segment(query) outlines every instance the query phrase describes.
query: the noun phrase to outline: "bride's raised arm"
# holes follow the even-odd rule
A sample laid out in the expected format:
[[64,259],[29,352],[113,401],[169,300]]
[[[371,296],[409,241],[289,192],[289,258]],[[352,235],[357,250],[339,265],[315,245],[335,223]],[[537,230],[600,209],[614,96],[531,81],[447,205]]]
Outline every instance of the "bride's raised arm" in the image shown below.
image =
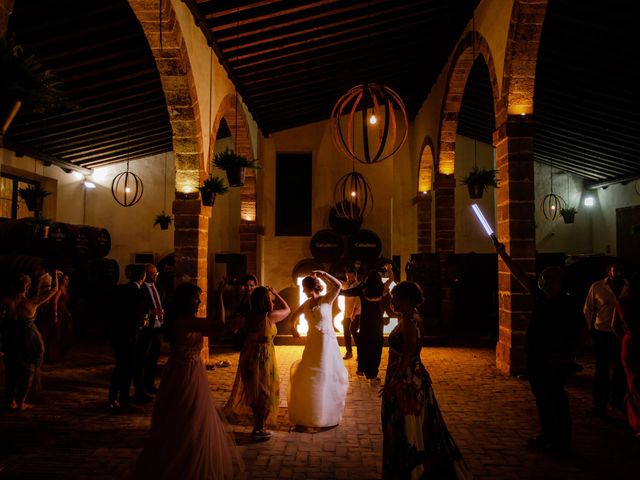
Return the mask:
[[317,270],[312,272],[316,276],[323,279],[327,286],[327,292],[324,296],[321,301],[324,303],[332,303],[336,299],[340,292],[342,286],[342,282],[326,272]]

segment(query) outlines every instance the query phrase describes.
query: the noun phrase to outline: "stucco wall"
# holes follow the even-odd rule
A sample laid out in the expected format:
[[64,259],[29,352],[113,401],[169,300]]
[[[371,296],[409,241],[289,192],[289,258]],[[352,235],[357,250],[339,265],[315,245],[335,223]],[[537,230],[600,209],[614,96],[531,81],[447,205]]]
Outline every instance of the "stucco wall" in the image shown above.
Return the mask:
[[[640,190],[640,179],[625,185],[618,184],[610,186],[605,189],[600,188],[595,191],[588,191],[596,197],[595,204],[590,213],[593,236],[593,245],[592,249],[594,253],[616,254],[616,208],[619,208],[640,205],[640,194],[636,192]],[[637,246],[640,249],[640,240]]]
[[[40,162],[27,157],[18,158],[8,150],[0,149],[3,167],[7,166],[17,169],[17,173],[29,176],[34,173],[46,179],[44,187],[55,193],[45,199],[44,215],[56,221],[74,224],[83,224],[106,228],[111,233],[112,247],[108,257],[118,261],[121,271],[121,280],[124,280],[123,269],[125,265],[133,260],[132,255],[137,252],[153,252],[159,258],[173,251],[173,230],[172,226],[166,231],[162,231],[159,226],[153,226],[155,216],[162,212],[164,199],[165,155],[159,155],[133,161],[130,165],[130,171],[140,176],[144,185],[144,192],[140,201],[133,206],[125,208],[116,203],[111,194],[111,183],[115,175],[126,170],[126,162],[95,169],[87,179],[96,184],[96,189],[88,190],[83,187],[84,177],[73,173],[68,174],[54,166],[46,167]],[[171,206],[174,197],[173,188],[175,175],[172,155],[168,153],[166,157],[167,173],[167,189],[166,212],[170,214]]]

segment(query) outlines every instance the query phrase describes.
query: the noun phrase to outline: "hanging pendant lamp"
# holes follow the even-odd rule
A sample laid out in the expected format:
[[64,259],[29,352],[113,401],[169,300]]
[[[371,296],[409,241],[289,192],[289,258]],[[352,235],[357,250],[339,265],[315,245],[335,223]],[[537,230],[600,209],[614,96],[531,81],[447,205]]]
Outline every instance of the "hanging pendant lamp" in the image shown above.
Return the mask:
[[129,171],[129,164],[130,160],[129,155],[129,137],[127,140],[127,162],[126,171],[122,172],[114,177],[111,188],[112,195],[118,204],[124,207],[129,207],[138,203],[142,196],[143,192],[143,182],[137,175]]
[[550,193],[544,196],[542,202],[542,211],[545,218],[552,221],[561,216],[561,210],[566,209],[566,201],[559,195],[553,193],[553,166],[551,163],[550,170]]
[[398,152],[407,139],[408,129],[408,123],[405,105],[399,95],[389,87],[374,83],[357,85],[351,89],[336,102],[331,115],[332,137],[337,148],[349,159],[368,164],[381,162]]
[[334,189],[334,199],[337,216],[341,218],[357,221],[361,219],[367,209],[372,207],[373,199],[370,187],[363,175],[354,170],[339,179]]

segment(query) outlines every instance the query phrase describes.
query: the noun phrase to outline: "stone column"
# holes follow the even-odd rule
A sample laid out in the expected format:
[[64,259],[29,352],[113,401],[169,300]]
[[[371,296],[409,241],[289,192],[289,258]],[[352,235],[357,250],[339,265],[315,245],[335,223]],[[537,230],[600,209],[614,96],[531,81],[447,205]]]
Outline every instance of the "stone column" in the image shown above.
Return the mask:
[[418,252],[423,253],[430,253],[432,250],[431,234],[432,236],[432,192],[423,193],[419,191],[417,198],[417,213],[418,221],[417,242]]
[[9,18],[13,10],[14,0],[0,0],[0,37],[6,36]]
[[452,289],[448,284],[446,272],[446,266],[447,254],[455,253],[455,178],[453,174],[447,175],[438,172],[435,181],[435,251],[440,253],[441,302],[441,313],[445,324],[450,322],[453,318],[453,300]]
[[[498,216],[497,235],[514,261],[519,263],[528,273],[535,274],[535,207],[533,145],[533,120],[530,116],[510,115],[494,134],[494,144],[497,152],[497,168],[501,186],[497,190],[497,208]],[[496,351],[496,366],[503,373],[513,375],[524,372],[525,367],[525,334],[531,317],[532,297],[510,273],[503,261],[499,260],[499,338]]]
[[[208,260],[207,256],[208,250],[208,239],[209,219],[211,215],[211,207],[203,206],[200,199],[176,199],[173,204],[174,223],[175,227],[174,240],[175,255],[174,276],[177,285],[187,280],[196,283],[202,290],[202,301],[198,315],[207,316],[207,294],[208,280],[207,276]],[[204,364],[208,364],[208,340],[205,336],[205,342],[201,353]]]

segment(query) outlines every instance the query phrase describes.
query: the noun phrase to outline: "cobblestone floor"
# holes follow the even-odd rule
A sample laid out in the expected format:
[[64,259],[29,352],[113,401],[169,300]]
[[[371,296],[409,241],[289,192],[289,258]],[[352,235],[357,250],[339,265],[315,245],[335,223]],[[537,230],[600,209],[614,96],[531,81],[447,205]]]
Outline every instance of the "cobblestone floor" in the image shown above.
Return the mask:
[[[532,397],[526,381],[501,376],[494,367],[494,350],[487,347],[428,347],[423,352],[423,359],[433,378],[435,391],[448,425],[476,478],[485,479],[640,479],[640,443],[627,428],[623,420],[592,419],[586,413],[590,405],[590,391],[593,366],[587,358],[584,372],[572,378],[569,389],[574,420],[574,454],[553,457],[525,447],[526,439],[536,431],[537,419]],[[64,363],[44,366],[44,394],[31,397],[36,407],[27,413],[0,412],[0,479],[124,479],[143,443],[149,428],[151,405],[140,414],[114,415],[105,410],[106,391],[112,367],[110,351],[105,343],[79,346]],[[286,407],[289,366],[303,353],[301,346],[277,346],[281,383],[281,407],[278,427],[269,443],[252,443],[249,438],[250,425],[231,425],[246,464],[245,479],[380,479],[381,467],[381,435],[377,391],[355,375],[355,360],[346,361],[351,380],[343,423],[335,429],[315,434],[290,431]],[[211,361],[230,360],[232,367],[215,369],[209,372],[211,391],[217,405],[222,406],[231,389],[238,357],[236,352],[215,348]]]

